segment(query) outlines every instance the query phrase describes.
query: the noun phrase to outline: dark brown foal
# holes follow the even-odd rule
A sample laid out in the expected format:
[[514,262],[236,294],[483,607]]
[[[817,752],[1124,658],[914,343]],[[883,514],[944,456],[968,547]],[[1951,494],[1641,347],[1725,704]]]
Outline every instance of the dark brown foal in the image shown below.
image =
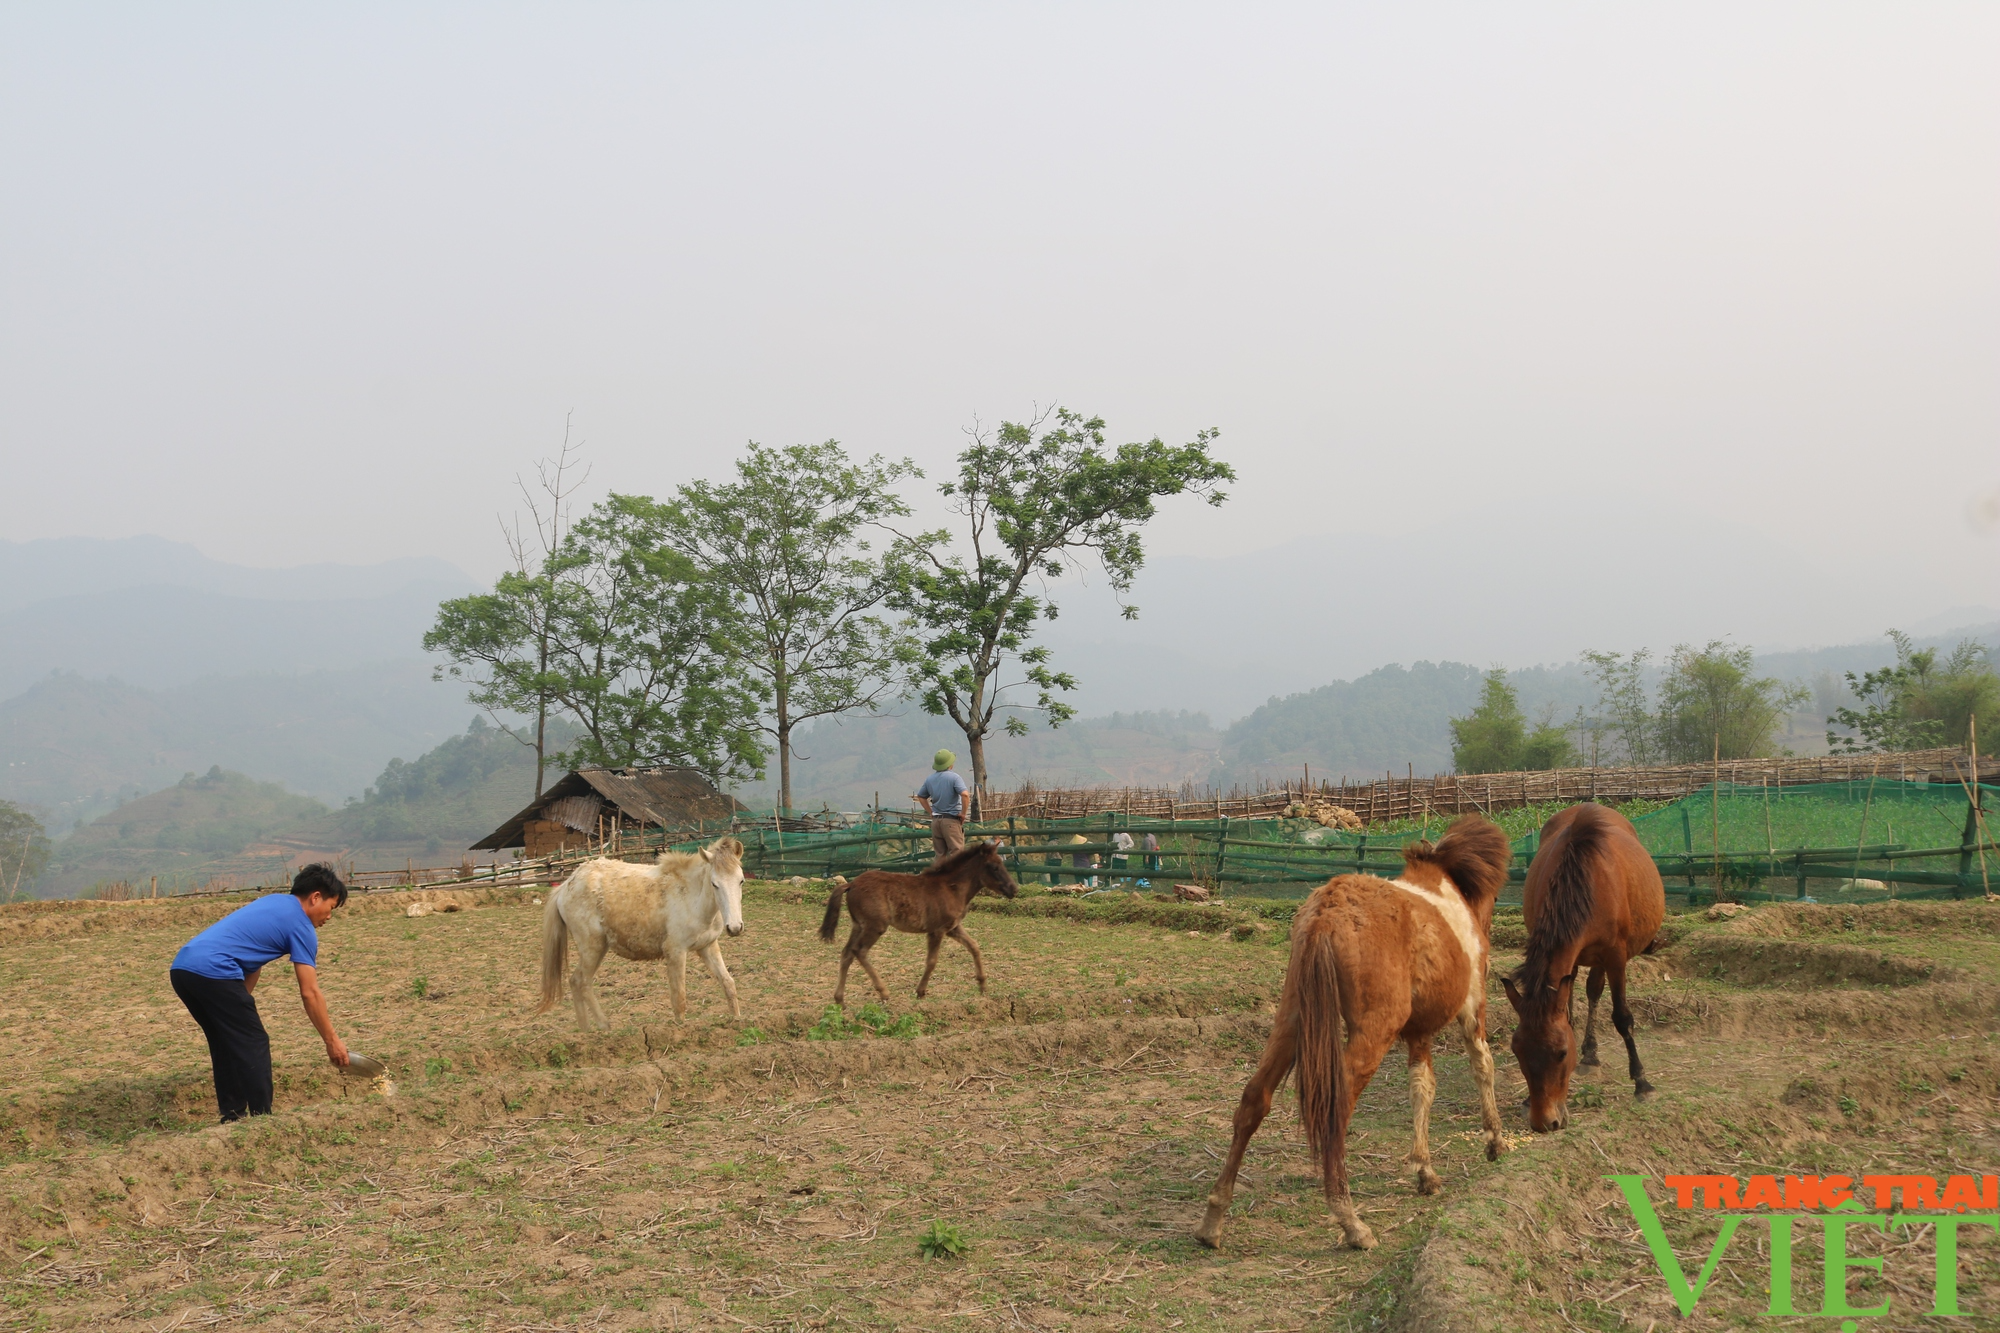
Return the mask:
[[980,951],[961,923],[971,900],[982,888],[1013,899],[1018,889],[994,844],[978,842],[915,874],[870,869],[831,892],[820,932],[820,939],[831,943],[837,931],[844,896],[853,925],[843,949],[834,1003],[843,1005],[849,967],[858,959],[883,1001],[891,998],[870,957],[871,948],[890,928],[928,936],[928,959],[916,995],[924,998],[945,937],[956,939],[971,953],[980,994],[985,994],[986,980]]

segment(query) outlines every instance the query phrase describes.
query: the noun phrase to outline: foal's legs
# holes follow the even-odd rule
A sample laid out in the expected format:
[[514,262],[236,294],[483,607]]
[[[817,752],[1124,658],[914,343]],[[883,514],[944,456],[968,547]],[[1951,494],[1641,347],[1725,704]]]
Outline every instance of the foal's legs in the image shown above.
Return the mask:
[[927,933],[927,960],[922,976],[916,990],[916,996],[920,999],[926,995],[929,981],[936,966],[944,936],[943,930],[933,930]]
[[742,1015],[733,978],[725,964],[717,941],[712,941],[700,951],[712,975],[725,993],[732,1018],[740,1019]]
[[1297,1014],[1288,1007],[1279,1014],[1260,1062],[1242,1094],[1235,1114],[1232,1144],[1220,1177],[1207,1200],[1205,1215],[1195,1234],[1198,1241],[1211,1248],[1219,1247],[1223,1224],[1232,1200],[1235,1183],[1249,1140],[1269,1112],[1273,1093],[1294,1067],[1297,1044]]
[[1496,1161],[1505,1148],[1495,1083],[1494,1062],[1484,1032],[1483,1013],[1474,1011],[1461,1014],[1461,1030],[1480,1095],[1482,1122],[1487,1134],[1487,1158]]
[[1584,1066],[1596,1066],[1600,1064],[1594,1027],[1596,1010],[1605,986],[1607,967],[1600,965],[1592,968],[1587,982],[1588,1004],[1587,1019],[1578,1064]]
[[1430,1036],[1409,1039],[1408,1047],[1410,1094],[1413,1118],[1413,1143],[1408,1160],[1417,1167],[1416,1186],[1418,1193],[1428,1195],[1437,1192],[1442,1183],[1432,1166],[1428,1134],[1430,1114],[1435,1094],[1436,1084]]
[[849,968],[855,960],[860,962],[882,1000],[888,1001],[889,995],[867,952],[881,936],[886,928],[881,926],[865,926],[857,920],[842,950],[840,974],[834,998],[835,1005],[844,1005],[845,989]]
[[609,945],[602,931],[573,931],[572,936],[577,949],[577,968],[572,987],[573,999],[580,1027],[586,1031],[595,1026],[608,1028],[609,1024],[597,996],[594,985],[594,975],[600,966]]
[[976,944],[960,923],[952,927],[946,933],[967,948],[974,962],[978,990],[981,995],[986,994],[986,977],[983,966],[983,958]]
[[1626,1044],[1629,1060],[1629,1072],[1635,1084],[1635,1098],[1642,1100],[1655,1089],[1645,1078],[1634,1039],[1634,1020],[1626,1001],[1625,980],[1625,960],[1621,958],[1610,966],[1614,1025]]

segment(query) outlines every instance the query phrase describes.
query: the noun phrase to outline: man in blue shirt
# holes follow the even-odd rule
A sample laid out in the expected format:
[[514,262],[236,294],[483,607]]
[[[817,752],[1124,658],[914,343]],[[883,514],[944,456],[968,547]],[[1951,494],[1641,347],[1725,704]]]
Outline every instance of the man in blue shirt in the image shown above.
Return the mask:
[[934,860],[940,860],[962,849],[964,845],[964,796],[968,787],[961,776],[952,771],[955,756],[948,749],[940,749],[934,756],[934,772],[922,783],[913,797],[931,818]]
[[173,958],[169,982],[207,1037],[221,1122],[270,1113],[273,1095],[270,1044],[252,995],[262,966],[285,954],[291,958],[306,1014],[323,1039],[330,1063],[344,1069],[350,1057],[344,1044],[336,1034],[316,978],[317,931],[346,900],[349,891],[330,867],[319,863],[300,870],[289,893],[273,893],[251,901],[192,938]]

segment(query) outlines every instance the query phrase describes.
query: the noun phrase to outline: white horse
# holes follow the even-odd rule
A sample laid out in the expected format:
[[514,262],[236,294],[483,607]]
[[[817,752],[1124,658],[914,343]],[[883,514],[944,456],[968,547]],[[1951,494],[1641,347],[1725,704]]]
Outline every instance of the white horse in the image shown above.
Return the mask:
[[608,950],[630,960],[665,960],[676,1017],[686,1013],[685,971],[687,953],[698,951],[726,995],[732,1017],[742,1017],[735,986],[719,950],[720,937],[742,935],[743,843],[725,836],[696,854],[662,852],[654,866],[644,866],[608,859],[588,860],[551,894],[545,909],[542,949],[542,1013],[562,999],[569,936],[574,932],[578,959],[572,994],[581,1028],[610,1027],[594,990],[593,977]]

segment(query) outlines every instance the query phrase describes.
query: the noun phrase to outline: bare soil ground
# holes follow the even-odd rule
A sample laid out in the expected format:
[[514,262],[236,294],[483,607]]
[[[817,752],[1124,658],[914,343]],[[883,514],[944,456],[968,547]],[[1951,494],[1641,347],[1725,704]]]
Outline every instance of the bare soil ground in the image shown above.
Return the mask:
[[[867,1025],[826,1021],[837,951],[815,939],[821,891],[756,885],[746,898],[749,933],[725,947],[745,1005],[736,1025],[706,975],[691,974],[689,1015],[673,1019],[658,966],[610,960],[599,978],[615,1031],[580,1035],[568,1009],[534,1015],[539,909],[526,893],[428,895],[464,909],[410,920],[397,894],[358,899],[322,933],[322,980],[349,1044],[389,1061],[397,1091],[387,1099],[329,1071],[281,964],[258,987],[278,1062],[278,1114],[218,1130],[200,1036],[165,984],[172,951],[222,905],[96,904],[0,908],[0,1294],[0,1327],[675,1328],[1171,1329],[1709,1327],[1807,1322],[1762,1319],[1762,1270],[1732,1254],[1692,1320],[1680,1320],[1605,1174],[1692,1171],[2000,1171],[2000,912],[1982,905],[1766,910],[1688,929],[1640,972],[1641,1048],[1661,1094],[1637,1106],[1607,1024],[1604,1068],[1587,1072],[1571,1130],[1531,1141],[1514,1113],[1516,1150],[1495,1167],[1480,1155],[1472,1085],[1458,1051],[1442,1051],[1434,1130],[1446,1192],[1421,1199],[1409,1189],[1407,1076],[1394,1054],[1365,1094],[1354,1137],[1355,1190],[1383,1245],[1367,1254],[1337,1248],[1287,1094],[1254,1144],[1222,1252],[1190,1239],[1283,976],[1283,929],[1254,929],[1213,910],[1116,923],[981,910],[970,919],[993,982],[980,1000],[964,953],[949,946],[927,1002],[912,1000],[923,941],[892,936],[876,952],[896,999]],[[1969,1326],[2000,1326],[2000,1246],[1967,1232],[1960,1276]],[[1883,1270],[1897,1313],[1873,1326],[1919,1327],[1930,1287],[1928,1258]],[[957,1260],[920,1258],[917,1238],[935,1221],[958,1228],[971,1248]],[[1496,983],[1493,1017],[1505,1104],[1520,1096]],[[1672,1216],[1668,1230],[1693,1267],[1715,1226]],[[1802,1234],[1797,1269],[1815,1274],[1819,1256]],[[1816,1308],[1816,1282],[1800,1278],[1801,1308]]]

